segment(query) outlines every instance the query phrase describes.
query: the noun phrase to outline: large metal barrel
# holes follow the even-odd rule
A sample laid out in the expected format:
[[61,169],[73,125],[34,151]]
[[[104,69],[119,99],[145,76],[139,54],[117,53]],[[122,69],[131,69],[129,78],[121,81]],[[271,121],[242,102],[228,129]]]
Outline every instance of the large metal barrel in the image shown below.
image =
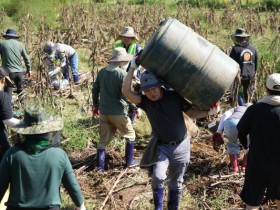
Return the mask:
[[239,70],[239,64],[237,63],[217,47],[196,33],[190,28],[186,26],[177,20],[169,17],[160,23],[157,30],[150,39],[144,49],[140,57],[140,63],[145,69],[150,70],[181,95],[202,109],[209,109],[209,106],[215,104],[225,93],[233,82]]

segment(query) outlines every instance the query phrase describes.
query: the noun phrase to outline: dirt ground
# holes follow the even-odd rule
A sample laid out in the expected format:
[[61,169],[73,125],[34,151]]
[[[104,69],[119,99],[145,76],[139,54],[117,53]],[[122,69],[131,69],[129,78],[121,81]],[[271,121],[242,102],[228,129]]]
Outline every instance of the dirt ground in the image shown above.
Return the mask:
[[[94,197],[97,201],[98,205],[98,209],[114,209],[118,210],[129,209],[150,209],[152,202],[152,193],[150,185],[150,178],[146,170],[141,170],[137,167],[132,169],[124,169],[124,160],[118,152],[112,150],[108,151],[108,158],[107,162],[108,168],[105,173],[99,173],[96,169],[96,158],[94,149],[86,149],[84,150],[75,152],[70,155],[75,171],[83,190],[85,196]],[[232,209],[230,210],[244,209],[244,205],[239,196],[244,180],[244,174],[234,175],[230,173],[228,158],[224,147],[218,152],[212,149],[209,133],[201,135],[203,138],[197,139],[193,139],[191,143],[191,162],[185,175],[184,188],[197,202],[195,206],[187,207],[189,205],[184,203],[184,192],[181,202],[181,209],[203,209],[207,210],[216,209]],[[261,209],[269,210],[276,209],[271,202],[261,207]],[[136,145],[136,156],[139,160],[143,151],[143,146],[140,150]],[[222,207],[217,208],[215,202],[223,202]]]

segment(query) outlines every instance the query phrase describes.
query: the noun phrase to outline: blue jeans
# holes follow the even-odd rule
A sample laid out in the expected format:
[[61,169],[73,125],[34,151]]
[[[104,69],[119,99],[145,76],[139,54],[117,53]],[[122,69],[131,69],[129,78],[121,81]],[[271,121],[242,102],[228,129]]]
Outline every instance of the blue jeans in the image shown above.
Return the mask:
[[[153,167],[152,180],[151,184],[153,189],[163,188],[166,178],[168,182],[168,188],[174,190],[181,190],[183,181],[183,177],[186,170],[188,166],[190,158],[190,139],[186,138],[185,140],[178,145],[174,146],[163,144],[158,144],[158,161]],[[168,177],[166,173],[169,167],[169,172]]]
[[238,132],[237,127],[236,127],[240,119],[230,118],[224,122],[224,128],[225,136],[227,137],[228,141],[227,146],[227,150],[228,154],[239,154],[239,150],[238,136]]
[[[70,57],[68,58],[69,62],[69,63],[71,70],[73,76],[78,75],[78,54],[76,53],[74,54]],[[61,66],[62,72],[62,73],[67,74],[67,67],[66,65],[62,67]]]

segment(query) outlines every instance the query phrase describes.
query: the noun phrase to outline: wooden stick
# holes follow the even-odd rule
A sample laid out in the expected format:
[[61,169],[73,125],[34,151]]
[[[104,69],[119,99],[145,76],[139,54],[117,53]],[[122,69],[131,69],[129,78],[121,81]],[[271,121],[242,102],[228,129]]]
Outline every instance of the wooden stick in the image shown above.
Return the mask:
[[227,183],[241,184],[244,182],[242,181],[238,181],[228,180],[226,181],[220,181],[212,184],[209,186],[213,186],[211,187],[218,185],[218,184]]
[[123,175],[127,172],[128,168],[127,168],[121,172],[118,177],[114,184],[110,190],[108,194],[102,204],[100,208],[98,209],[101,210],[104,208],[104,207],[107,201],[113,192],[118,183]]

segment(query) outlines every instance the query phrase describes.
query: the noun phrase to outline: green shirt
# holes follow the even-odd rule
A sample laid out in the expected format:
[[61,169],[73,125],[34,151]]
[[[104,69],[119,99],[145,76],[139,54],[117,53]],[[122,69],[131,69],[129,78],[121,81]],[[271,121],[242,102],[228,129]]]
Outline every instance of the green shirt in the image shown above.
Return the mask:
[[1,41],[0,44],[0,52],[1,56],[2,64],[7,69],[9,73],[19,72],[23,72],[22,66],[22,62],[21,58],[22,56],[27,70],[31,69],[30,61],[25,49],[25,48],[22,43],[15,39],[6,39],[8,40]]
[[80,187],[74,175],[72,167],[67,155],[64,150],[58,147],[51,147],[36,155],[30,155],[18,147],[11,147],[5,154],[0,165],[0,172],[1,176],[0,183],[0,199],[1,201],[10,183],[10,194],[6,205],[11,207],[32,208],[48,208],[61,205],[60,194],[60,185],[62,183],[72,199],[75,205],[79,207],[83,204],[83,199]]
[[123,115],[127,114],[128,104],[121,91],[124,78],[127,73],[123,70],[118,67],[112,64],[100,70],[94,83],[92,93],[93,99],[93,103],[94,107],[99,107],[101,114],[106,115]]

